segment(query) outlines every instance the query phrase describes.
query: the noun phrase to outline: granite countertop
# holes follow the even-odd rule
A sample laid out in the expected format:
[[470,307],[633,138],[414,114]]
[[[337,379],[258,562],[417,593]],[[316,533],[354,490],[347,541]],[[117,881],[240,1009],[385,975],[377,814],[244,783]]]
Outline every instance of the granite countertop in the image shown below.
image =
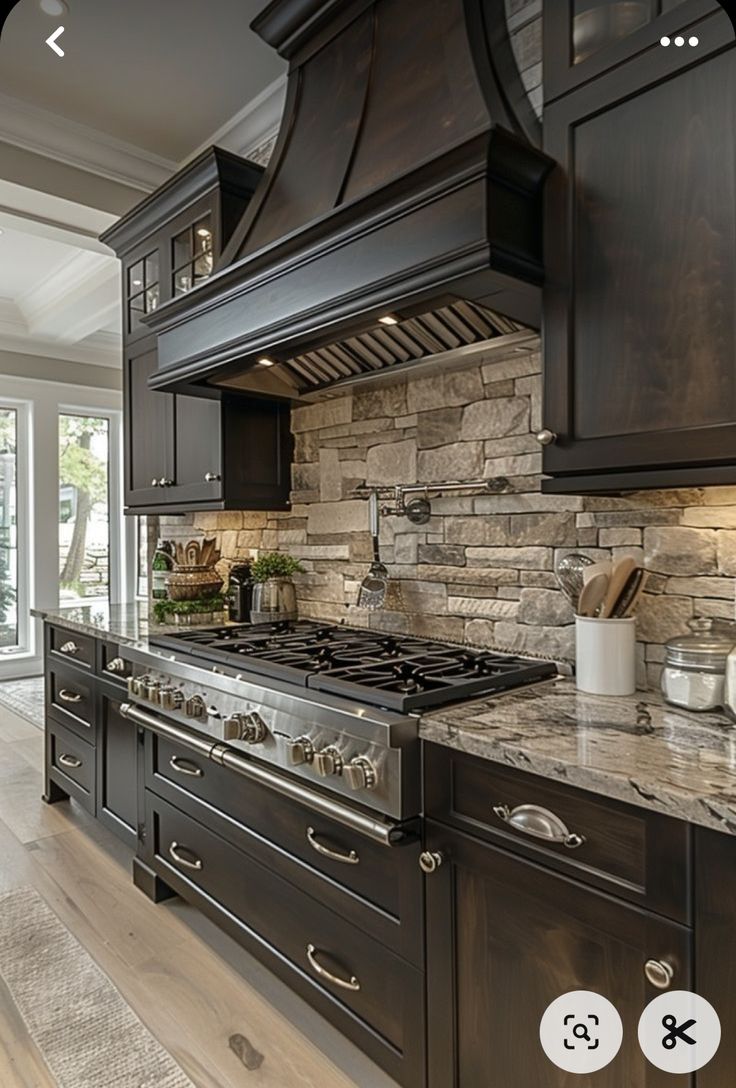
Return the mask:
[[163,634],[174,631],[181,631],[182,627],[159,625],[149,619],[149,607],[146,600],[121,604],[92,604],[60,609],[33,609],[31,615],[77,632],[99,638],[107,637],[119,643],[128,645],[145,644],[150,633]]
[[421,719],[420,737],[495,762],[721,831],[736,835],[736,728],[724,714],[686,712],[667,705],[659,694],[641,691],[630,697],[601,697],[577,692],[573,679],[560,679],[546,682],[500,696],[430,712]]

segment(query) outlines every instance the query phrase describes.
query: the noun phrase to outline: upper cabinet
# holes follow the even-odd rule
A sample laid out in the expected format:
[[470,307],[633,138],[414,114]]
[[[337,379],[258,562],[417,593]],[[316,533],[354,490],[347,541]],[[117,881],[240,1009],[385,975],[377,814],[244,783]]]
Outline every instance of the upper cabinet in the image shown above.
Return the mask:
[[262,176],[262,167],[213,147],[186,167],[101,236],[122,259],[124,418],[124,468],[126,513],[172,512],[199,509],[283,509],[288,507],[292,447],[289,404],[212,390],[212,397],[155,392],[147,384],[158,367],[157,339],[145,320],[164,302],[182,296],[209,277]]
[[676,4],[571,2],[567,20],[545,19],[545,149],[558,163],[547,183],[545,216],[544,379],[543,431],[545,490],[573,493],[736,481],[736,178],[736,50],[731,22],[716,3],[692,0]]

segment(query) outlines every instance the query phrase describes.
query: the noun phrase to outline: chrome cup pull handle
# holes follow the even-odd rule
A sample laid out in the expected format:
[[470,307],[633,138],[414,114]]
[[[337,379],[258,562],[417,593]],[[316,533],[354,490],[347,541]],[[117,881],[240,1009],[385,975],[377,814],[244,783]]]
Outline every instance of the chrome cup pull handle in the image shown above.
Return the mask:
[[355,976],[352,976],[348,979],[341,978],[333,974],[320,965],[317,959],[317,949],[311,943],[307,945],[306,954],[310,966],[317,975],[339,988],[355,992],[359,991],[361,987],[359,982]]
[[69,655],[74,655],[79,652],[79,648],[73,640],[70,640],[63,643],[59,648],[61,653]]
[[313,827],[309,826],[306,832],[307,839],[311,847],[319,854],[332,860],[346,864],[355,865],[359,863],[359,857],[355,850],[351,850],[347,853],[335,851],[319,842]]
[[521,805],[511,809],[505,804],[493,805],[493,811],[496,816],[511,827],[524,834],[544,841],[563,845],[569,849],[576,849],[585,843],[585,836],[570,831],[562,819],[548,809],[535,805]]
[[120,673],[125,671],[125,663],[124,659],[118,656],[109,661],[106,666],[106,671],[113,673]]
[[203,773],[202,769],[194,763],[176,756],[171,756],[169,762],[170,767],[176,772],[185,775],[195,777],[202,777]]
[[176,841],[172,841],[169,846],[168,851],[171,858],[178,864],[184,867],[200,872],[203,868],[203,862],[193,854],[193,860],[188,859],[178,852],[182,849],[187,849],[186,847],[182,847]]
[[77,758],[61,752],[58,757],[58,763],[67,767],[77,769],[82,767],[83,761]]
[[58,693],[59,699],[67,703],[76,704],[82,700],[82,695],[78,693],[71,691],[68,689],[60,689]]

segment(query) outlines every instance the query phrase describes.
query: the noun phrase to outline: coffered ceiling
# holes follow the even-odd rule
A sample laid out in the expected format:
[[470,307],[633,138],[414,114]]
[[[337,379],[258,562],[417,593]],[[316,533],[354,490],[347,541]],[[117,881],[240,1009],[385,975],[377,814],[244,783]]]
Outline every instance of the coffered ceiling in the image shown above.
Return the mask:
[[[20,0],[10,13],[0,40],[0,349],[109,366],[120,366],[120,294],[118,261],[95,239],[115,218],[94,195],[90,178],[103,178],[118,184],[129,207],[164,180],[182,163],[213,142],[245,155],[278,129],[285,82],[283,64],[248,28],[266,0],[68,0],[68,12],[56,18],[44,14],[38,0]],[[54,187],[54,169],[58,163],[78,172],[77,200],[62,199]],[[21,180],[10,169],[10,149],[22,149],[27,165]],[[65,55],[60,59],[44,42],[60,24],[65,28],[59,40]]]

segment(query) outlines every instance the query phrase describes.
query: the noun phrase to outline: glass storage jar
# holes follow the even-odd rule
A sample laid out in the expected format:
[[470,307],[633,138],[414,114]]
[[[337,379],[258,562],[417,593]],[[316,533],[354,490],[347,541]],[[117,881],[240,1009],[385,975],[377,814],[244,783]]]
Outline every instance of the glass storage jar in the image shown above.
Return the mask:
[[717,624],[708,618],[693,620],[689,625],[691,634],[672,639],[665,647],[665,665],[662,675],[662,690],[667,702],[689,710],[702,711],[724,708],[725,702],[725,683],[727,659],[736,641],[736,634],[728,633],[728,624]]

